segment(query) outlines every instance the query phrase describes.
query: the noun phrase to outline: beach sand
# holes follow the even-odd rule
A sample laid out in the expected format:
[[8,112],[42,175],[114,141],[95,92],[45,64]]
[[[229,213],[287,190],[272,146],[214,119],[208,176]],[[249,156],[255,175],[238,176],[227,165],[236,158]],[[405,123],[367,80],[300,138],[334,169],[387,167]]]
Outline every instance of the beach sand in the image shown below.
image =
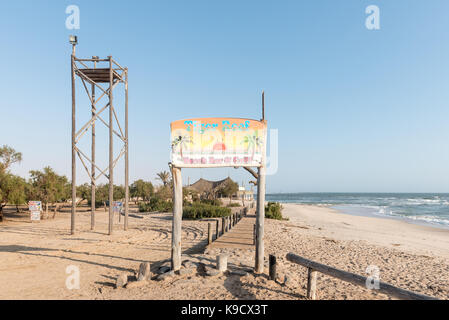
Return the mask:
[[[413,225],[401,221],[344,215],[325,207],[285,204],[284,215],[290,217],[289,221],[265,220],[265,252],[267,262],[269,254],[276,254],[279,262],[277,282],[269,281],[267,275],[256,275],[249,271],[254,265],[254,250],[226,249],[206,249],[207,233],[207,221],[183,221],[183,260],[189,260],[200,266],[191,274],[177,275],[164,281],[150,281],[142,287],[114,289],[116,276],[123,273],[132,279],[141,262],[151,262],[153,272],[170,257],[171,231],[171,214],[165,213],[144,215],[142,219],[131,217],[128,232],[117,225],[112,236],[107,235],[107,214],[100,209],[97,213],[97,231],[90,231],[90,215],[86,212],[77,214],[77,235],[69,235],[70,217],[69,213],[61,213],[53,220],[46,220],[33,224],[23,219],[7,219],[0,227],[0,299],[221,299],[304,299],[306,288],[306,269],[285,260],[285,255],[290,252],[345,270],[365,275],[367,266],[374,265],[379,268],[381,280],[403,288],[445,299],[449,298],[449,231]],[[387,296],[319,274],[317,286],[318,299],[391,299]],[[237,272],[212,277],[204,275],[204,266],[214,267],[216,255],[223,252],[228,253],[230,269]],[[66,282],[70,274],[66,273],[68,266],[78,267],[80,272],[80,289],[67,289]]]

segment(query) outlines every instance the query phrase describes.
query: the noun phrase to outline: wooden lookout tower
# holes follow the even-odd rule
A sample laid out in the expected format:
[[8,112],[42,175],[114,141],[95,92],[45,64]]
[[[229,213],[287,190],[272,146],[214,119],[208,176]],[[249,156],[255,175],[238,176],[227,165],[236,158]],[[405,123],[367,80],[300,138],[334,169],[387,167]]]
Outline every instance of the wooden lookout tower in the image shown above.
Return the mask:
[[[110,56],[104,59],[94,56],[89,59],[80,59],[75,56],[75,48],[77,44],[77,36],[70,36],[70,43],[72,44],[71,65],[72,97],[72,197],[71,224],[71,234],[75,234],[76,200],[76,156],[78,156],[91,181],[91,229],[95,229],[95,196],[96,182],[103,176],[109,180],[109,225],[108,232],[110,236],[113,231],[113,198],[114,168],[119,160],[123,157],[125,158],[125,210],[124,227],[125,231],[128,226],[129,192],[129,168],[128,145],[128,69],[121,66]],[[109,129],[109,166],[103,170],[96,165],[96,141],[95,126],[98,120]],[[81,79],[82,87],[89,98],[91,117],[77,132],[76,125],[76,78]],[[125,117],[123,130],[117,115],[113,98],[114,89],[123,83],[125,100],[124,105]],[[91,153],[89,156],[79,148],[78,143],[88,130],[91,129]],[[118,137],[121,147],[119,155],[114,159],[113,155],[114,145],[114,136]],[[102,115],[108,109],[109,117],[105,120]]]

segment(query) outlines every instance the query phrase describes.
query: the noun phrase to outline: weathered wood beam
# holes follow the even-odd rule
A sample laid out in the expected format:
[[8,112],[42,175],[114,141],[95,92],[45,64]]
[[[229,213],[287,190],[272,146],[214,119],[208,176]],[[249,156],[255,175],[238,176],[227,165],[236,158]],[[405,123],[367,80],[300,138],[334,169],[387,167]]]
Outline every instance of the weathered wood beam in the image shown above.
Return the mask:
[[[332,277],[357,285],[365,287],[367,282],[368,278],[363,276],[345,271],[326,265],[307,259],[292,253],[288,253],[286,257],[288,261],[298,264],[309,269],[310,278],[313,280],[313,271],[317,271]],[[379,288],[375,291],[393,296],[400,299],[411,300],[438,300],[437,298],[417,293],[394,286],[383,282],[379,282]],[[313,285],[310,285],[310,291],[312,295]]]

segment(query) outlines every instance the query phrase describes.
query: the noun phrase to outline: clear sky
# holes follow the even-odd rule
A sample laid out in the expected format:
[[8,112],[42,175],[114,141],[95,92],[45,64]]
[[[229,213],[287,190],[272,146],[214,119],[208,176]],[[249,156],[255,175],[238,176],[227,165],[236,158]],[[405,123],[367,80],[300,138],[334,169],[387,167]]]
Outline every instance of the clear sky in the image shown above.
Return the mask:
[[[24,161],[12,171],[25,177],[30,169],[40,169],[47,165],[70,177],[71,160],[70,143],[71,135],[70,47],[67,36],[73,33],[79,36],[77,57],[112,56],[121,64],[129,68],[130,112],[130,180],[141,178],[154,181],[156,172],[168,169],[170,145],[169,122],[183,118],[220,116],[260,118],[260,91],[266,91],[266,117],[270,128],[279,129],[279,171],[267,179],[267,192],[358,192],[449,192],[449,2],[445,0],[420,1],[402,0],[217,1],[18,1],[0,3],[1,74],[0,81],[0,145],[7,144],[23,153]],[[200,177],[216,179],[229,175],[237,181],[247,183],[250,177],[245,171],[230,169],[187,169],[184,178],[192,181]],[[80,6],[80,30],[66,30],[66,7],[72,4]],[[376,4],[380,9],[380,30],[367,30],[365,7]],[[79,99],[78,124],[89,117],[90,106]],[[99,134],[99,160],[106,164],[106,135],[101,142]],[[87,182],[87,176],[78,162],[79,182]],[[123,166],[119,164],[116,174],[119,183],[123,183]]]

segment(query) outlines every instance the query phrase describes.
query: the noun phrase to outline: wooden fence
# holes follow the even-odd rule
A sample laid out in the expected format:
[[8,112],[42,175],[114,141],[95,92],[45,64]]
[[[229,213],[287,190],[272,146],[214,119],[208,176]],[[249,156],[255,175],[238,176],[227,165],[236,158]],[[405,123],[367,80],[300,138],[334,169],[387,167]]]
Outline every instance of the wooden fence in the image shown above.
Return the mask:
[[[329,276],[357,285],[365,287],[368,280],[368,278],[363,276],[345,271],[307,259],[292,253],[288,253],[286,257],[288,261],[298,264],[308,269],[307,298],[312,299],[316,299],[316,292],[317,272],[320,272]],[[379,281],[379,287],[376,291],[387,295],[406,300],[438,300],[437,298],[413,292]]]
[[222,223],[222,230],[220,234],[219,229],[219,220],[217,219],[215,223],[216,223],[215,230],[215,239],[213,236],[213,231],[212,222],[208,222],[208,245],[210,245],[213,241],[218,239],[221,236],[232,229],[232,227],[236,225],[247,213],[247,207],[244,207],[244,208],[230,215],[231,216],[224,217],[221,219]]

